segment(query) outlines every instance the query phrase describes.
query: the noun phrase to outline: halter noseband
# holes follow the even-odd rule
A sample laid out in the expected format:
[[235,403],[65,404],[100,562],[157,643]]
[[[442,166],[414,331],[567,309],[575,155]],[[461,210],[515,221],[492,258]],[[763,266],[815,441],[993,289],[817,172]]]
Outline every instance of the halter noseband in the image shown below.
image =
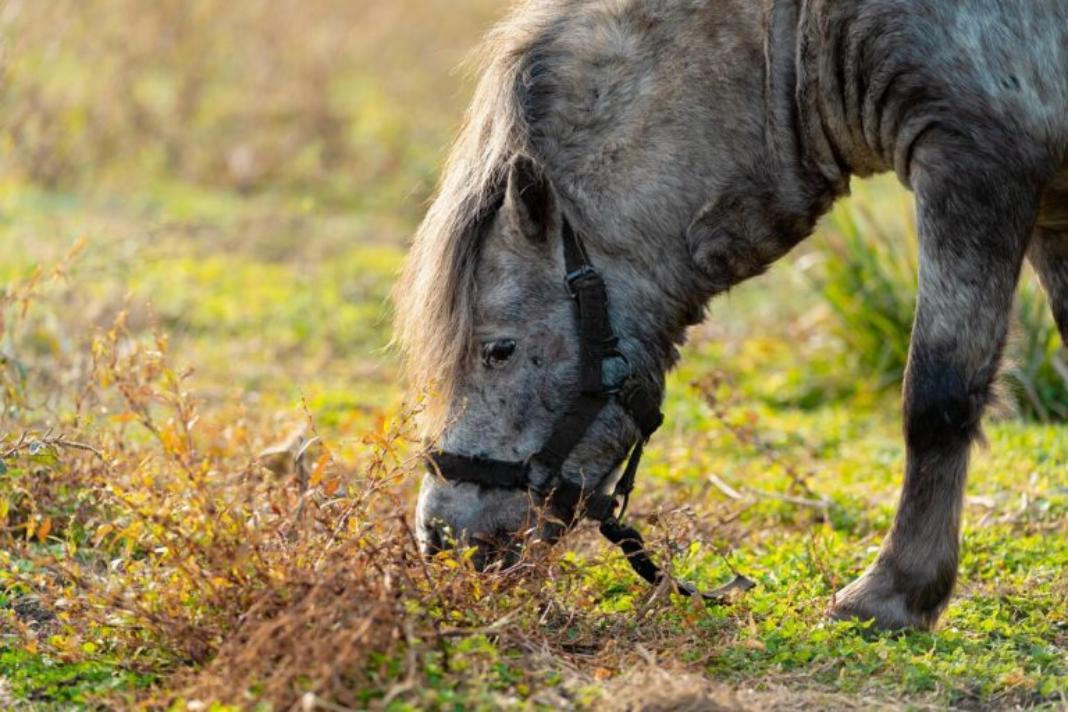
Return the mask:
[[[632,568],[649,583],[658,584],[668,576],[648,557],[641,534],[637,530],[622,523],[645,444],[663,422],[659,394],[631,372],[618,384],[605,385],[604,366],[607,361],[626,358],[618,350],[618,341],[609,321],[607,292],[603,279],[590,262],[579,236],[565,217],[562,230],[567,289],[575,303],[580,352],[578,393],[566,412],[558,419],[544,445],[526,461],[512,462],[473,457],[440,451],[430,453],[429,461],[445,480],[460,483],[471,483],[489,489],[528,490],[599,523],[602,536],[621,548]],[[599,491],[603,480],[590,490],[563,477],[563,465],[605,407],[614,400],[632,419],[641,434],[631,448],[625,469],[610,495]],[[729,590],[738,587],[737,581],[716,591],[702,593],[690,584],[670,579],[679,594],[720,601]],[[536,483],[531,476],[534,461],[550,474],[544,483]]]

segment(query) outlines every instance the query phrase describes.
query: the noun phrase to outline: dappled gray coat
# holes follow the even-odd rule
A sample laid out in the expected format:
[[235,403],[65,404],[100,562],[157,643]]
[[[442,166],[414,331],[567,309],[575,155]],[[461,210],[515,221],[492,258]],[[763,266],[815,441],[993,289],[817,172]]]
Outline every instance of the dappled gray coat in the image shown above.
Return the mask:
[[[560,227],[563,215],[584,235],[592,260],[605,275],[621,349],[637,375],[659,391],[688,325],[698,321],[709,298],[764,270],[809,234],[819,216],[848,189],[850,177],[892,170],[916,193],[921,252],[919,300],[905,388],[904,432],[908,450],[903,494],[894,524],[871,568],[835,597],[834,616],[873,619],[882,627],[930,627],[945,607],[957,574],[961,504],[969,453],[998,369],[1015,283],[1027,255],[1050,295],[1061,336],[1068,335],[1068,6],[1063,0],[539,0],[525,4],[488,38],[484,74],[398,289],[398,333],[415,384],[433,389],[430,435],[442,448],[472,456],[520,461],[538,449],[574,387],[577,353],[571,306],[561,283]],[[564,527],[539,517],[536,496],[466,484],[446,485],[430,473],[423,484],[418,515],[422,543],[430,550],[449,540],[488,542],[525,532],[553,540]],[[608,492],[636,429],[624,411],[607,407],[564,466],[562,477]]]

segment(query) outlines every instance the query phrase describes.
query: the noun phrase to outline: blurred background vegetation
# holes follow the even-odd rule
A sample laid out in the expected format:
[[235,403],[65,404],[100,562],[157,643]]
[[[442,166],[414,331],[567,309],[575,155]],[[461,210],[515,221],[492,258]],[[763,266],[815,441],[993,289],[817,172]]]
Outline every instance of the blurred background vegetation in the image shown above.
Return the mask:
[[492,0],[278,1],[5,0],[0,6],[0,34],[4,39],[0,105],[0,281],[9,282],[57,261],[79,240],[86,248],[71,266],[71,292],[56,298],[75,309],[41,314],[34,357],[8,343],[7,364],[21,371],[58,370],[47,360],[71,351],[83,326],[104,326],[125,303],[135,332],[156,325],[170,332],[182,357],[197,363],[209,390],[235,385],[292,403],[298,382],[317,406],[346,412],[397,397],[381,351],[388,339],[386,297],[409,235],[432,191],[438,166],[459,120],[469,84],[457,67],[502,7]]
[[[177,335],[229,334],[233,343],[203,343],[205,364],[243,364],[237,383],[265,388],[286,376],[313,389],[322,375],[357,383],[364,372],[337,366],[346,358],[377,374],[388,325],[384,299],[407,239],[431,195],[439,165],[462,112],[472,78],[456,68],[503,6],[493,0],[397,0],[390,2],[267,0],[233,3],[204,0],[6,0],[0,11],[0,31],[5,39],[0,104],[0,197],[5,225],[0,276],[10,278],[63,253],[76,239],[87,238],[87,254],[72,267],[99,297],[79,310],[79,320],[102,318],[122,300]],[[718,317],[745,323],[751,301],[789,302],[780,313],[763,314],[770,329],[807,311],[842,343],[843,383],[822,385],[834,391],[896,388],[903,372],[915,292],[915,233],[908,200],[891,179],[861,187],[860,198],[837,208],[817,238],[800,250],[805,295],[799,299],[789,266],[748,288],[741,307]],[[1027,276],[1008,374],[1019,413],[1041,419],[1068,417],[1068,369],[1042,297]]]
[[281,192],[312,196],[318,204],[354,211],[385,210],[410,222],[418,218],[433,183],[441,151],[450,136],[465,97],[450,71],[473,45],[501,4],[486,0],[457,3],[446,0],[375,2],[264,0],[237,3],[173,0],[147,3],[136,0],[8,0],[0,17],[6,39],[3,105],[4,172],[48,189],[113,188],[170,180],[246,193]]

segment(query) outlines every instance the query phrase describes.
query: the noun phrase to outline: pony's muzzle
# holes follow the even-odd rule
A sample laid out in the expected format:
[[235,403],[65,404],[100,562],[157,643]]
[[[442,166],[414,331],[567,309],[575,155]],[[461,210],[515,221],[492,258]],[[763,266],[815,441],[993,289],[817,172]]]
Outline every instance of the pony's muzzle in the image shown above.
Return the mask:
[[520,539],[504,532],[498,532],[493,534],[477,534],[471,537],[471,544],[476,549],[472,559],[473,566],[478,572],[501,571],[510,568],[518,563],[522,555],[522,543]]
[[443,529],[435,523],[422,528],[417,538],[421,555],[428,557],[432,557],[445,550],[445,535]]
[[460,553],[469,548],[475,549],[470,559],[476,571],[482,572],[507,569],[518,563],[522,554],[522,539],[504,532],[486,533],[478,533],[459,539],[452,535],[447,528],[437,523],[426,525],[418,536],[420,552],[424,557],[431,558],[453,548]]

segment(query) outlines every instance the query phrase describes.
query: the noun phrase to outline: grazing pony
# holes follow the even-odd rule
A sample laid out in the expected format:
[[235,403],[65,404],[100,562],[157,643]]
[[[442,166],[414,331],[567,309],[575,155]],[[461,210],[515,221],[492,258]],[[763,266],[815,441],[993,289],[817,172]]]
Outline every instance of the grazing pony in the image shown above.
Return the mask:
[[420,543],[429,552],[453,542],[477,543],[484,553],[531,530],[543,540],[557,540],[580,513],[599,520],[606,535],[622,543],[636,569],[643,554],[614,508],[631,487],[642,445],[658,424],[665,372],[675,364],[687,327],[700,321],[709,298],[761,272],[803,240],[836,199],[848,192],[849,178],[891,170],[916,194],[920,245],[919,296],[904,390],[904,435],[907,446],[903,491],[893,525],[871,567],[836,596],[831,616],[873,620],[879,628],[930,628],[948,603],[958,568],[961,509],[968,459],[999,365],[1015,288],[1023,260],[1029,258],[1048,293],[1062,337],[1068,337],[1068,7],[1064,0],[534,0],[524,4],[489,36],[481,81],[397,290],[398,334],[413,382],[435,393],[428,424],[433,450],[417,508]]

